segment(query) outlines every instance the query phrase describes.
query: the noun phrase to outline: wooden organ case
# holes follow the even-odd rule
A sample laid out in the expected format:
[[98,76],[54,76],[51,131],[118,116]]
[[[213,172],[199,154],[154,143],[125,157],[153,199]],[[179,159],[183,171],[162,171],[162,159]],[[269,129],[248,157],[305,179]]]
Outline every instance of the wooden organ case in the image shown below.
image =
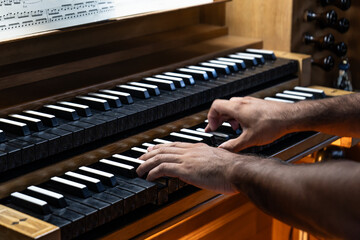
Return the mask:
[[[209,85],[198,83],[202,90],[192,90],[189,85],[170,101],[171,97],[162,97],[167,106],[154,96],[148,101],[125,106],[115,113],[110,110],[105,114],[101,113],[101,106],[94,104],[93,117],[79,110],[79,119],[68,113],[64,115],[53,109],[49,112],[59,120],[57,127],[47,116],[41,116],[46,126],[36,131],[36,126],[31,125],[29,134],[19,125],[2,135],[0,152],[1,170],[0,197],[0,239],[81,239],[178,238],[227,238],[235,235],[242,239],[271,239],[271,218],[262,213],[241,196],[225,196],[188,186],[174,179],[164,179],[155,185],[140,179],[131,180],[120,179],[129,195],[120,197],[107,188],[109,200],[103,206],[99,202],[101,197],[92,199],[93,203],[83,203],[76,197],[69,197],[71,204],[63,211],[51,205],[50,210],[41,207],[43,202],[16,205],[9,196],[14,193],[26,194],[33,190],[28,186],[41,186],[70,171],[78,171],[79,167],[90,166],[100,160],[125,151],[157,138],[165,137],[170,133],[202,123],[206,118],[206,111],[214,98],[249,95],[264,97],[300,85],[308,84],[310,60],[308,56],[277,52],[278,59],[270,64],[248,70],[226,78],[222,84],[211,80]],[[99,90],[108,90],[130,82],[138,82],[144,78],[224,56],[250,48],[262,48],[262,40],[231,36],[225,23],[226,15],[226,1],[219,0],[209,4],[147,14],[24,37],[1,42],[0,49],[2,56],[0,60],[0,119],[14,119],[14,114],[31,116],[31,111],[42,111],[50,105],[63,105],[59,102],[78,100],[80,104],[88,100],[77,96],[96,96],[88,93],[107,94]],[[285,160],[296,160],[330,143],[335,137],[319,134],[313,134],[269,154]],[[81,212],[81,207],[96,211],[91,213]],[[68,219],[68,212],[73,213],[74,219]],[[109,102],[115,103],[114,98],[108,98]]]

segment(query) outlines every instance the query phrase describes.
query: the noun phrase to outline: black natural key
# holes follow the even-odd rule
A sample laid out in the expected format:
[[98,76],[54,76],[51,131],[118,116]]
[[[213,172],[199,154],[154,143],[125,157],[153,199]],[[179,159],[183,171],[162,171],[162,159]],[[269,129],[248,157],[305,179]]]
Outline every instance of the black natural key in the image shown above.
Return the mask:
[[309,93],[302,92],[289,90],[286,90],[282,92],[285,94],[293,95],[297,96],[301,96],[304,97],[309,100],[314,99],[315,99],[315,96],[313,94]]
[[106,111],[110,110],[110,108],[109,104],[105,99],[101,99],[92,97],[82,96],[78,96],[75,98],[75,102],[76,101],[83,104],[87,105],[92,108],[98,110],[102,111]]
[[99,92],[106,94],[107,94],[119,97],[120,101],[124,104],[132,104],[133,102],[132,96],[128,93],[127,92],[123,92],[112,90],[99,90]]
[[156,96],[160,95],[160,91],[158,86],[151,84],[142,83],[138,82],[130,82],[129,84],[136,87],[139,87],[147,89],[150,94],[151,95]]
[[43,131],[45,127],[44,126],[41,120],[36,118],[26,116],[18,114],[12,114],[8,116],[10,117],[9,118],[15,121],[19,121],[27,124],[30,129],[34,131]]
[[227,65],[223,64],[219,64],[207,62],[203,62],[198,64],[204,67],[207,67],[215,69],[216,71],[220,73],[225,75],[229,75],[231,73],[230,69]]
[[221,61],[235,63],[239,69],[240,70],[244,70],[246,69],[246,65],[244,61],[239,59],[229,58],[225,57],[224,57],[217,58],[217,61]]
[[68,205],[63,195],[56,193],[52,191],[47,190],[43,188],[35,186],[30,186],[23,192],[28,195],[45,201],[54,206],[58,208],[63,208],[67,206]]
[[92,168],[84,166],[82,166],[75,172],[78,172],[84,175],[85,175],[99,179],[104,184],[112,187],[116,185],[116,181],[115,176],[111,173],[110,173]]
[[172,132],[169,136],[165,137],[166,140],[174,141],[185,142],[196,143],[203,142],[204,140],[203,138],[192,136],[185,134]]
[[0,143],[7,141],[6,140],[6,136],[4,132],[2,131],[4,130],[0,130]]
[[239,52],[235,54],[240,56],[247,57],[255,58],[259,64],[263,65],[264,63],[265,65],[265,59],[262,55],[258,54],[246,53]]
[[150,98],[150,95],[147,89],[146,88],[142,88],[128,85],[117,85],[116,88],[117,89],[121,91],[126,92],[130,94],[135,97],[143,99],[147,99]]
[[209,80],[209,76],[206,71],[195,70],[193,69],[184,68],[180,68],[176,71],[182,74],[190,75],[196,80],[206,81]]
[[110,107],[114,108],[118,108],[122,106],[122,105],[121,101],[119,97],[106,94],[94,93],[88,93],[89,96],[103,99],[107,100],[110,105]]
[[206,67],[196,66],[187,66],[187,68],[200,71],[205,71],[208,75],[209,77],[214,79],[218,77],[216,70],[213,68]]
[[185,134],[190,135],[197,137],[203,138],[205,143],[209,145],[214,145],[215,142],[214,135],[209,133],[200,132],[195,130],[187,129],[184,128],[180,130],[180,132]]
[[185,84],[189,85],[193,85],[195,84],[195,80],[192,75],[187,74],[183,73],[167,72],[166,72],[162,74],[164,74],[164,75],[173,77],[182,78],[184,80]]
[[326,95],[324,91],[320,89],[310,88],[306,87],[296,86],[294,89],[295,91],[309,93],[314,95],[316,99],[318,99],[325,98],[326,96]]
[[70,172],[66,172],[62,177],[69,180],[86,185],[90,190],[97,192],[103,192],[105,189],[103,185],[100,180],[95,178],[91,177],[81,174],[69,171]]
[[230,70],[231,72],[235,72],[234,73],[239,71],[239,69],[237,65],[235,64],[237,63],[231,62],[222,61],[216,60],[211,60],[208,62],[214,64],[219,65],[223,65],[227,66]]
[[90,197],[90,193],[86,185],[82,184],[72,181],[63,178],[57,177],[52,177],[47,183],[47,185],[51,186],[52,188],[61,190],[71,194],[79,197],[84,198]]
[[232,54],[227,57],[229,57],[235,59],[243,60],[246,64],[247,65],[253,67],[255,67],[259,65],[259,64],[256,59],[257,58],[252,57],[242,56],[234,54]]
[[30,134],[30,131],[28,125],[22,122],[16,121],[15,121],[8,119],[0,118],[0,129],[4,130],[2,131],[13,133],[17,135],[24,136],[25,136]]
[[57,104],[61,106],[70,108],[75,109],[80,116],[87,117],[92,116],[92,113],[90,108],[89,107],[89,106],[81,104],[69,102],[62,101],[57,103]]
[[160,79],[168,80],[173,82],[174,83],[176,88],[182,88],[186,86],[185,82],[182,78],[178,77],[163,75],[156,75],[153,77]]
[[175,84],[171,81],[167,80],[154,78],[150,77],[149,77],[141,80],[141,82],[149,84],[152,84],[157,86],[161,89],[163,90],[172,91],[176,90]]
[[[132,167],[136,168],[144,162],[143,160],[140,160],[136,158],[122,155],[120,154],[114,154],[116,155],[112,155],[111,159],[114,161],[122,163],[127,165],[134,166]],[[141,156],[143,154],[142,152]]]
[[137,176],[136,172],[134,167],[130,165],[124,164],[106,159],[101,159],[99,162],[93,165],[94,168],[112,173],[121,175],[132,178]]
[[62,107],[54,105],[45,105],[43,108],[43,110],[47,113],[53,114],[54,115],[59,118],[61,118],[72,121],[79,120],[79,117],[75,109],[68,108],[66,107]]
[[50,127],[55,127],[59,125],[59,124],[55,115],[44,113],[37,111],[29,110],[25,110],[27,111],[23,111],[23,114],[28,116],[31,117],[37,118],[41,120],[42,120],[43,124]]
[[276,57],[273,51],[260,49],[253,49],[249,48],[249,49],[244,50],[249,53],[258,54],[262,55],[266,60],[276,60]]
[[18,192],[15,192],[11,194],[12,203],[21,207],[34,211],[35,213],[42,214],[49,214],[50,212],[50,208],[47,202]]

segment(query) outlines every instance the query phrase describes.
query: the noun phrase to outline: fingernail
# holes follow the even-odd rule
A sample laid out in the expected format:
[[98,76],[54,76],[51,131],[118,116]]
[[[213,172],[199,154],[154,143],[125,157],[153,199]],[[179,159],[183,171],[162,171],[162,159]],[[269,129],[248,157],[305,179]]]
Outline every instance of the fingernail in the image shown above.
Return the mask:
[[225,148],[225,144],[224,143],[220,145],[219,144],[218,148]]
[[155,146],[149,146],[147,149],[148,152],[152,151],[154,147]]

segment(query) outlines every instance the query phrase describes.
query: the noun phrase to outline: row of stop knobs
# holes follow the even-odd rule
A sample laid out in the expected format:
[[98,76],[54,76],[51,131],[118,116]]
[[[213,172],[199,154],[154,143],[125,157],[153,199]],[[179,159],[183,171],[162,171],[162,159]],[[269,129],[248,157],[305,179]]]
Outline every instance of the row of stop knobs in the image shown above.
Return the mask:
[[[320,28],[331,28],[336,30],[340,33],[344,34],[349,30],[350,26],[350,21],[346,18],[338,18],[338,13],[334,10],[325,11],[320,13],[315,13],[317,12],[310,10],[306,10],[304,16],[304,20],[307,22],[316,22]],[[328,50],[336,54],[337,57],[341,58],[346,56],[348,48],[346,43],[341,41],[336,42],[334,35],[330,33],[318,36],[315,36],[309,33],[305,33],[303,37],[304,44],[314,44],[318,50]],[[351,0],[320,0],[321,6],[334,6],[344,11],[348,10],[351,6]],[[329,71],[333,69],[335,64],[335,60],[333,56],[330,55],[319,59],[313,59],[313,64],[319,66],[325,70]]]

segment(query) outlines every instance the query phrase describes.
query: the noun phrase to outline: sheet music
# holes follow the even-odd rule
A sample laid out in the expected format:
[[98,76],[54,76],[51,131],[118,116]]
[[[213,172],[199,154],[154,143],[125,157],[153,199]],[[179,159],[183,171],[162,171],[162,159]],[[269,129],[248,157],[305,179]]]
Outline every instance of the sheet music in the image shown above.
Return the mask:
[[68,27],[112,19],[149,12],[159,11],[197,5],[212,2],[212,0],[0,0],[0,40],[10,39],[25,35],[37,33],[56,29],[60,29]]

